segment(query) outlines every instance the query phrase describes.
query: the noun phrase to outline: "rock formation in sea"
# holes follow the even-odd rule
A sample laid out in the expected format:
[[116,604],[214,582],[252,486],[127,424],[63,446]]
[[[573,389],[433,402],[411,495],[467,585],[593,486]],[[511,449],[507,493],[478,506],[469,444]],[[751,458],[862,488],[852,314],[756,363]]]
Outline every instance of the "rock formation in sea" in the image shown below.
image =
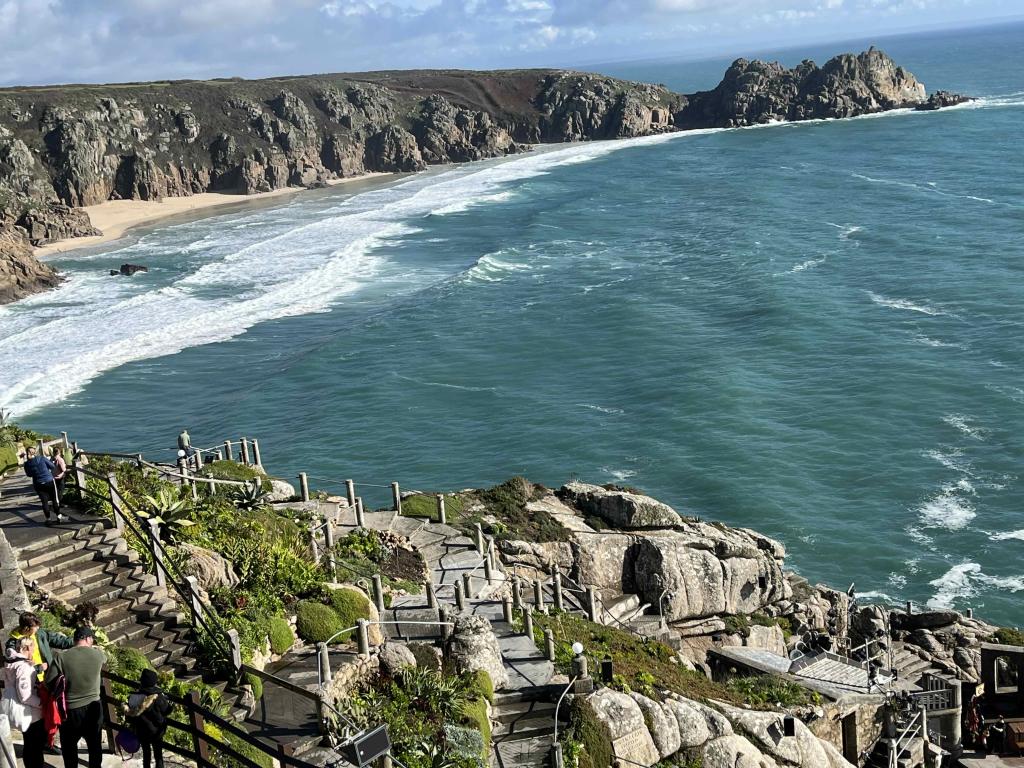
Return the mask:
[[28,246],[96,233],[81,207],[118,199],[156,200],[205,192],[250,194],[288,187],[312,187],[373,171],[414,172],[433,164],[477,160],[519,152],[536,143],[628,138],[675,130],[854,115],[925,103],[925,87],[881,52],[873,49],[861,54],[838,56],[820,68],[808,61],[789,71],[777,63],[737,60],[716,89],[688,96],[654,85],[571,71],[522,70],[497,72],[421,71],[311,76],[262,80],[181,81],[111,86],[80,86],[10,89],[0,94],[0,304],[57,284],[54,270],[35,261]]

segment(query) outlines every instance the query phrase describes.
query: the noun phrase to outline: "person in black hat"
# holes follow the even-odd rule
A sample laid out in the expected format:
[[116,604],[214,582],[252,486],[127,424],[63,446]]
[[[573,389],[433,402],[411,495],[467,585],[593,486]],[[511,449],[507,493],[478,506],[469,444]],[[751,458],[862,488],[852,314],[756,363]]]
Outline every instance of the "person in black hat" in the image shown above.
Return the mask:
[[152,761],[155,757],[155,768],[163,768],[162,739],[167,727],[167,722],[171,709],[171,704],[158,686],[157,673],[151,669],[146,669],[141,672],[138,690],[129,695],[127,703],[127,719],[140,743],[143,754],[143,768],[152,768]]
[[89,627],[79,626],[74,633],[74,646],[56,656],[55,663],[46,671],[46,679],[52,691],[60,677],[64,678],[64,700],[67,708],[60,727],[61,744],[65,768],[78,768],[78,742],[84,738],[88,747],[89,759],[89,768],[102,768],[102,716],[100,700],[101,671],[107,657],[102,649],[95,647],[94,631]]

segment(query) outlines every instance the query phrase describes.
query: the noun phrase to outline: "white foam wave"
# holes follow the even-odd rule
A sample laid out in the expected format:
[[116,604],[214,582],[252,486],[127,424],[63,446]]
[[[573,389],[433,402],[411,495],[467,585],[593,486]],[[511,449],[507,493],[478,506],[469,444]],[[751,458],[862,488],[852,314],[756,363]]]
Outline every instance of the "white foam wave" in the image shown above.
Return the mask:
[[489,283],[500,282],[510,274],[530,270],[532,266],[528,263],[508,261],[498,258],[499,255],[504,255],[505,251],[499,251],[492,254],[487,254],[483,256],[464,274],[463,279],[470,281],[481,281]]
[[825,262],[827,257],[821,257],[816,259],[808,259],[793,266],[789,271],[791,273],[797,273],[814,267]]
[[956,343],[942,341],[920,334],[916,334],[913,338],[914,342],[926,346],[937,348],[948,348],[967,349],[964,345]]
[[922,524],[926,527],[937,528],[944,528],[951,531],[963,530],[976,516],[976,512],[972,504],[950,486],[944,486],[942,492],[922,504],[917,511]]
[[863,230],[862,226],[841,224],[825,221],[826,224],[840,230],[838,237],[841,240],[849,240],[851,236]]
[[933,460],[950,470],[968,476],[973,476],[970,462],[963,459],[963,452],[959,447],[945,450],[931,449],[924,452],[924,456]]
[[929,582],[931,586],[936,587],[936,594],[928,601],[927,606],[933,609],[952,609],[958,601],[972,597],[978,594],[980,590],[985,588],[1011,592],[1024,591],[1024,576],[997,577],[985,574],[979,564],[974,562],[963,562],[952,567],[940,577]]
[[866,182],[906,188],[950,198],[964,199],[992,205],[997,204],[997,200],[967,193],[953,192],[939,188],[937,183],[931,182],[919,183],[894,179],[884,179],[853,172],[851,176]]
[[965,435],[977,440],[984,440],[989,431],[984,428],[976,426],[971,424],[971,417],[960,414],[949,414],[941,418],[945,423],[955,428]]
[[880,601],[884,603],[895,603],[894,599],[888,594],[879,590],[868,590],[870,591],[858,592],[856,595],[857,599],[863,601]]
[[622,469],[616,469],[602,466],[601,471],[620,482],[625,481],[637,475],[636,470]]
[[866,291],[871,300],[878,305],[890,308],[916,312],[931,316],[949,315],[946,311],[936,308],[925,303],[919,303],[906,299],[885,297],[870,291]]
[[496,387],[480,387],[468,385],[462,385],[445,382],[441,382],[417,379],[400,374],[396,372],[391,372],[396,378],[423,386],[435,387],[459,390],[470,392],[497,392]]
[[1017,540],[1024,541],[1024,529],[993,533],[989,536],[994,541]]
[[515,192],[509,190],[487,195],[481,195],[451,203],[440,207],[430,212],[433,215],[441,216],[468,211],[474,207],[488,203],[497,202],[504,202],[511,199],[515,196]]
[[611,415],[621,415],[625,413],[625,411],[619,408],[609,407],[586,403],[576,403],[577,407],[588,409]]

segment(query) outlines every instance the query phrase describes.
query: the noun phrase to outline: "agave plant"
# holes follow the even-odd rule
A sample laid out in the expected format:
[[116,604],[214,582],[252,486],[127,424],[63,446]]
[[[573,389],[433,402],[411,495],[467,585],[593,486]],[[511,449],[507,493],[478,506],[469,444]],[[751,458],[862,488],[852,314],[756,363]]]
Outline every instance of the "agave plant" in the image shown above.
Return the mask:
[[253,511],[261,508],[265,506],[268,493],[263,490],[262,485],[257,478],[252,483],[248,483],[236,489],[231,495],[231,499],[233,503],[238,509],[246,511]]
[[166,489],[161,489],[156,497],[147,495],[143,497],[147,509],[137,511],[140,517],[152,519],[160,524],[163,537],[172,540],[178,537],[182,530],[195,524],[190,515],[192,510],[188,506],[187,501],[178,499]]

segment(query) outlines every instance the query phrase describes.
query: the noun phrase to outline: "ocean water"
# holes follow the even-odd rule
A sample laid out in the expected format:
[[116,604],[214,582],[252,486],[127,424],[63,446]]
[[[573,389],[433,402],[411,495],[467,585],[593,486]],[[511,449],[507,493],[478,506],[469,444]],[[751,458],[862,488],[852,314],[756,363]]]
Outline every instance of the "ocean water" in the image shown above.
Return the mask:
[[[572,478],[634,485],[688,513],[758,529],[786,543],[791,566],[809,578],[898,601],[965,607],[1001,624],[1024,624],[1024,481],[1020,476],[1024,445],[1024,164],[1019,153],[1024,117],[1024,26],[877,41],[928,85],[979,95],[972,105],[941,111],[546,148],[522,156],[310,193],[200,219],[162,224],[104,248],[71,252],[55,262],[70,278],[61,289],[0,309],[0,403],[31,427],[69,433],[94,449],[162,451],[185,426],[199,445],[238,435],[259,436],[265,463],[286,477],[304,470],[335,491],[351,476],[370,500],[385,504],[392,479],[407,488],[454,489],[495,483],[518,473],[552,486]],[[713,86],[725,64],[660,61],[603,67],[610,73],[691,89]],[[115,280],[106,271],[126,261],[147,264],[149,273]],[[866,43],[859,42],[807,52],[817,58]],[[806,54],[784,50],[776,55],[793,64]]]

